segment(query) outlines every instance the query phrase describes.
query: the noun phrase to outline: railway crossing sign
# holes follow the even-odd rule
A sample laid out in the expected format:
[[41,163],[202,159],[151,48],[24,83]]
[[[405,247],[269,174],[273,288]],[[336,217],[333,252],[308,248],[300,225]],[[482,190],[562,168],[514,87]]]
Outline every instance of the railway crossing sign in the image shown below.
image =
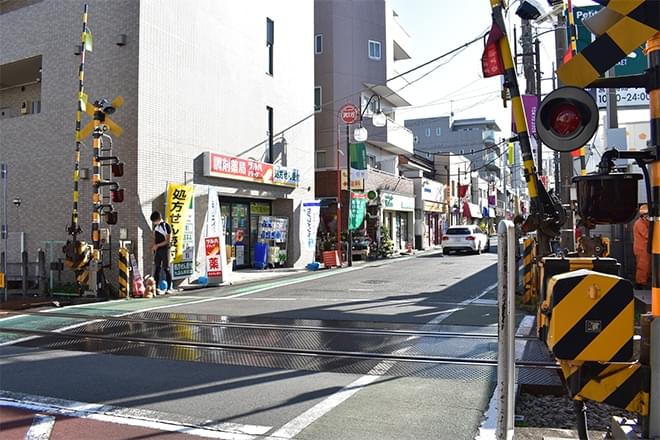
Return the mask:
[[[84,139],[92,133],[94,129],[94,106],[86,104],[85,102],[84,111],[93,119],[85,125],[81,130],[80,133],[80,140]],[[108,116],[106,115],[105,119],[103,124],[106,125],[111,133],[118,137],[123,133],[123,129]],[[112,107],[116,109],[122,106],[124,102],[124,98],[121,96],[117,96],[111,103]]]
[[596,0],[607,7],[588,19],[588,24],[591,29],[598,37],[567,63],[561,66],[557,71],[560,80],[565,84],[581,87],[587,87],[594,81],[641,45],[645,41],[653,36],[660,28],[660,1],[652,0]]
[[[586,47],[592,43],[595,37],[585,24],[588,23],[590,18],[602,11],[603,7],[599,5],[594,6],[574,7],[574,11],[576,31],[576,44],[578,53],[583,51]],[[615,72],[616,76],[639,74],[643,73],[648,67],[647,59],[643,52],[643,48],[641,44],[615,65]]]
[[340,108],[340,116],[343,122],[348,125],[353,124],[357,122],[360,116],[360,112],[358,108],[354,105],[349,103]]

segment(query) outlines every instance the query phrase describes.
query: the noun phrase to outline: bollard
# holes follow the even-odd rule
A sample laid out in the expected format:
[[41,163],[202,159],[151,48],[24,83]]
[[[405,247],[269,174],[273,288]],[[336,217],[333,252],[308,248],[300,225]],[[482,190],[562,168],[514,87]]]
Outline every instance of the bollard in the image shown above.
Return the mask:
[[535,289],[533,281],[533,267],[535,255],[535,242],[534,238],[528,237],[524,239],[523,252],[523,304],[531,304],[536,300]]
[[38,273],[38,279],[39,291],[40,295],[48,295],[48,273],[46,269],[46,254],[42,249],[38,249],[37,267]]
[[509,440],[513,438],[514,426],[515,398],[514,394],[515,374],[515,306],[516,268],[515,251],[516,247],[515,228],[512,221],[501,220],[498,226],[498,303],[499,307],[498,322],[498,355],[497,378],[497,420],[496,439],[501,440]]
[[118,270],[119,298],[129,298],[129,254],[128,249],[124,247],[119,247]]
[[651,366],[650,395],[649,428],[650,438],[660,438],[660,318],[654,317],[650,325],[650,368]]
[[21,251],[21,267],[22,289],[22,295],[27,297],[28,289],[28,281],[29,271],[28,264],[29,266],[28,259],[28,251]]

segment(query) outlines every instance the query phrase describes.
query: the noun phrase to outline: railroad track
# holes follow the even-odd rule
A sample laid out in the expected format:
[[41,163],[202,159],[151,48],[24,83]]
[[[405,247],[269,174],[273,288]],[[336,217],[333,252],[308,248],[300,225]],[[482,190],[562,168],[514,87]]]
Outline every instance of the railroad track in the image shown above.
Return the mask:
[[[304,324],[298,325],[257,322],[233,322],[226,318],[209,315],[192,315],[177,313],[141,313],[117,317],[89,314],[76,314],[56,312],[29,312],[11,314],[4,317],[34,316],[71,319],[84,321],[59,330],[41,330],[12,326],[12,319],[0,322],[0,331],[25,336],[17,345],[21,346],[142,356],[162,359],[192,361],[258,367],[401,376],[446,377],[493,377],[497,365],[495,335],[487,333],[468,333],[432,331],[427,324],[418,330],[412,327],[391,329],[379,328],[384,323],[360,323],[358,328]],[[517,361],[517,367],[524,370],[553,370],[559,368],[553,361]]]

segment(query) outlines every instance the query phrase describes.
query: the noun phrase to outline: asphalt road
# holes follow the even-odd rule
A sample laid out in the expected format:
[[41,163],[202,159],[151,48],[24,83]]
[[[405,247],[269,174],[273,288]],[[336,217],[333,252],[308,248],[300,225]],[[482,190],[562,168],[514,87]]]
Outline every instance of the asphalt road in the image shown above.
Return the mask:
[[[136,420],[158,421],[157,429],[180,426],[202,428],[195,434],[221,438],[326,439],[473,439],[493,390],[492,375],[465,368],[454,368],[450,374],[436,377],[389,375],[396,362],[383,361],[368,372],[342,373],[297,368],[294,361],[285,368],[274,368],[272,364],[245,354],[229,363],[205,362],[185,348],[169,358],[145,350],[143,356],[130,356],[96,352],[91,343],[77,351],[45,349],[39,340],[0,347],[0,408],[30,402],[35,412],[60,407],[86,408],[81,403],[103,404],[102,413],[115,415],[114,424],[123,417],[144,428]],[[384,261],[349,269],[329,271],[256,285],[201,291],[177,297],[152,300],[147,305],[161,312],[239,317],[246,322],[303,323],[347,328],[364,326],[385,328],[429,324],[440,330],[496,333],[497,309],[495,303],[496,255],[492,254],[461,256],[424,255],[399,261]],[[0,321],[2,327],[51,329],[84,322],[78,318],[27,318]],[[63,312],[107,315],[139,311],[138,301],[57,310]],[[412,350],[443,351],[443,347],[463,341],[423,341],[412,335],[409,346],[398,344],[395,355]],[[465,348],[492,355],[493,343]],[[86,432],[78,438],[102,438],[102,432]],[[370,351],[370,342],[362,342],[361,350]],[[87,324],[84,329],[100,324]]]

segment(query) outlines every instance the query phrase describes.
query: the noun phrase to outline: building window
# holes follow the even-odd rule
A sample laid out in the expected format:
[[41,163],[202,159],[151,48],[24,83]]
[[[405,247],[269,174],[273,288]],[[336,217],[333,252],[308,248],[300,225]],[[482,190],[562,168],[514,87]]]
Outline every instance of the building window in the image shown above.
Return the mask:
[[267,18],[267,38],[268,60],[268,71],[267,69],[268,74],[273,75],[273,66],[274,62],[273,58],[274,42],[274,23],[271,19]]
[[327,151],[323,150],[316,152],[316,168],[323,168],[327,166],[326,158],[327,156]]
[[268,106],[267,107],[267,123],[268,129],[267,133],[268,139],[268,163],[273,163],[273,159],[274,153],[273,155],[274,138],[273,140],[274,135],[273,130],[274,132],[273,108]]
[[369,40],[368,45],[368,55],[370,59],[376,60],[380,60],[381,58],[381,44],[379,41]]
[[431,136],[431,130],[430,128],[426,128],[426,136],[429,137]]
[[317,85],[314,89],[314,111],[317,112],[321,112],[322,110],[322,87]]
[[323,52],[323,34],[316,34],[315,37],[314,44],[315,48],[314,50],[315,54],[322,54]]
[[436,136],[441,136],[442,131],[440,127],[437,127],[436,130]]

